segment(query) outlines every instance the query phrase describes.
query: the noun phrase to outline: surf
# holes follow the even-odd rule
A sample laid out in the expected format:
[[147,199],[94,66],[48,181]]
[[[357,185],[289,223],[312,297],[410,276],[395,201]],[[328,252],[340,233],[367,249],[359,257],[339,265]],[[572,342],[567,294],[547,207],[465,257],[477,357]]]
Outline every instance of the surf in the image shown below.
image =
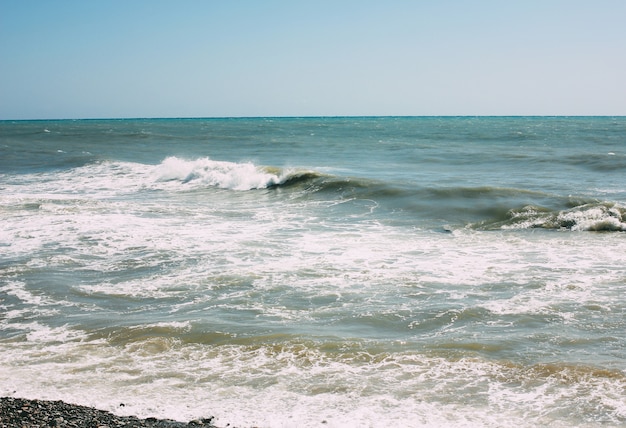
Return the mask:
[[282,168],[267,166],[258,166],[251,162],[234,162],[214,160],[207,157],[191,160],[187,160],[173,156],[163,160],[153,171],[153,175],[156,182],[163,182],[174,181],[184,185],[196,187],[213,187],[225,189],[242,191],[264,189],[275,187],[293,185],[321,177],[321,174],[311,171],[287,168]]
[[534,205],[527,205],[520,208],[511,208],[502,219],[493,219],[469,225],[478,230],[506,230],[543,229],[569,231],[621,232],[626,231],[626,207],[616,202],[603,201],[601,202],[593,202],[577,205],[571,208],[562,210],[556,210]]

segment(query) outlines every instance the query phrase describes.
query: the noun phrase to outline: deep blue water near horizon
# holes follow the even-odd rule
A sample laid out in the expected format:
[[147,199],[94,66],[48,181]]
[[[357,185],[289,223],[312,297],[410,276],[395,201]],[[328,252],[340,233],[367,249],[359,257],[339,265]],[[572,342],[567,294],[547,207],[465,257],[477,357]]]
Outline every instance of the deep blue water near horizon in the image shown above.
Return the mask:
[[0,121],[0,360],[0,395],[63,400],[128,414],[186,420],[214,415],[219,425],[284,427],[301,426],[626,426],[626,117],[335,117],[331,118],[269,118]]

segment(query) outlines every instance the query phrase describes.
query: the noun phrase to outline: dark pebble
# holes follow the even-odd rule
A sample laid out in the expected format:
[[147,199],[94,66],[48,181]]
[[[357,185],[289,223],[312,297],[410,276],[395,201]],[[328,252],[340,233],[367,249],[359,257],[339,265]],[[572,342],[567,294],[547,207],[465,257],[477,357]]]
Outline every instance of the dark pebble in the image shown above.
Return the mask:
[[0,397],[0,428],[41,428],[46,427],[73,428],[111,428],[115,427],[134,428],[181,428],[190,426],[208,428],[217,428],[213,423],[213,417],[199,420],[194,420],[193,425],[172,420],[151,418],[141,419],[131,416],[127,417],[117,416],[109,412],[88,407],[69,404],[62,401],[53,401],[31,400],[8,397]]

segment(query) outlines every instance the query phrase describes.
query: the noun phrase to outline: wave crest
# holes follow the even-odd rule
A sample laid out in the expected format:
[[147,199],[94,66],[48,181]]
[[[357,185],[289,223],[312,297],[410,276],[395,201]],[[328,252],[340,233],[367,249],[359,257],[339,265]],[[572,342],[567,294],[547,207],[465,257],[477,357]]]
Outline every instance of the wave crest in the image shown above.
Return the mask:
[[263,189],[283,185],[293,184],[320,176],[314,172],[257,166],[250,162],[240,163],[212,160],[206,157],[194,160],[186,160],[175,157],[168,157],[154,169],[155,181],[177,181],[187,184],[193,184],[203,187],[207,186],[235,190],[244,190]]
[[506,220],[480,225],[479,229],[522,229],[539,228],[561,230],[584,231],[626,231],[626,208],[615,203],[607,202],[597,202],[576,206],[570,209],[556,212],[543,208],[531,205],[518,209],[513,209],[508,212]]

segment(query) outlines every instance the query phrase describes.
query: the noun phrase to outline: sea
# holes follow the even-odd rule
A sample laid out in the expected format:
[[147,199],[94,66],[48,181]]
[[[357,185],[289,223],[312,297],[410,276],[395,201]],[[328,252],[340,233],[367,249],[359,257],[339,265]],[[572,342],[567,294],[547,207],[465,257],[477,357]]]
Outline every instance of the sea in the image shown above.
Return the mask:
[[626,117],[296,117],[292,118],[240,118],[0,121],[0,396],[68,401],[126,415],[186,421],[213,416],[217,427],[569,427],[626,426]]

